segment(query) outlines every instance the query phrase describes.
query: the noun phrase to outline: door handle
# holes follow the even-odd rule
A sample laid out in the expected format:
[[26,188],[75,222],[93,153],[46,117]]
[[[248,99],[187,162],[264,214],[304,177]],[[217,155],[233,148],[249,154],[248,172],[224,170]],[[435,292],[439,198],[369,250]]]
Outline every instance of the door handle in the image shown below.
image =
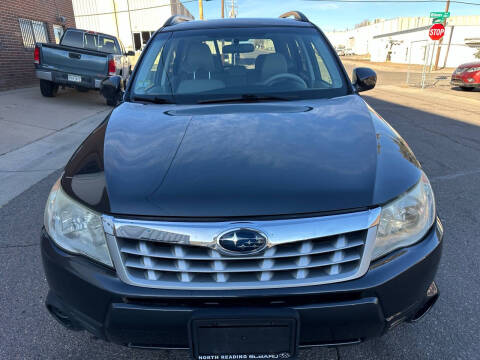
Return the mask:
[[69,53],[69,57],[73,59],[80,59],[81,57],[81,55],[76,53]]

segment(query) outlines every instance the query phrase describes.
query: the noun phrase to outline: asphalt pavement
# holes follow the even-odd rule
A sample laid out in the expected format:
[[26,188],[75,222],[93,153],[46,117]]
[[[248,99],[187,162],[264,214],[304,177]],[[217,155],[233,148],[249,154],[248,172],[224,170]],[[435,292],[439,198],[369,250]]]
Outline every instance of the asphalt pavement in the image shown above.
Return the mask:
[[[386,78],[384,83],[364,95],[367,102],[392,124],[407,141],[429,176],[435,191],[438,210],[445,227],[444,252],[437,278],[437,282],[441,293],[439,301],[428,315],[416,324],[403,324],[384,336],[361,344],[335,348],[321,348],[301,351],[300,359],[478,359],[480,351],[480,242],[478,236],[478,225],[480,218],[480,92],[469,93],[467,97],[460,92],[448,89],[435,89],[419,90],[392,85]],[[43,305],[48,289],[42,268],[39,247],[39,237],[43,219],[43,209],[50,188],[61,172],[55,171],[0,208],[0,352],[0,359],[189,359],[188,351],[157,351],[133,350],[101,341],[85,332],[71,332],[66,330],[48,315]],[[49,116],[47,112],[37,116]],[[389,76],[388,72],[379,76]]]

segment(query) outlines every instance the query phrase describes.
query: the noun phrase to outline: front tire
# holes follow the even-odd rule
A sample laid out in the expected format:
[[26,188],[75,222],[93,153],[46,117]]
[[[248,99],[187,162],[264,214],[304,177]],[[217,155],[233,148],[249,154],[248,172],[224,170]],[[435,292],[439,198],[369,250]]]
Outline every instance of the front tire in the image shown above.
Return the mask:
[[472,87],[468,87],[460,86],[460,89],[464,91],[472,91],[475,89]]
[[40,80],[40,86],[41,94],[45,97],[53,97],[57,94],[59,86],[56,84],[50,81],[46,80]]

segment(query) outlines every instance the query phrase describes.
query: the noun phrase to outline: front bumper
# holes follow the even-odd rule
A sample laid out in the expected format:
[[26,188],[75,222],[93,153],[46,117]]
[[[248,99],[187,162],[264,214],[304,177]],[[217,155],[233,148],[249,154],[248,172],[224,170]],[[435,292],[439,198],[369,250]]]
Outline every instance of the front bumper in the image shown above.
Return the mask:
[[465,73],[461,75],[452,75],[451,81],[451,85],[453,86],[466,87],[480,87],[480,72],[475,72],[477,73],[471,73],[467,75],[465,75]]
[[79,256],[68,254],[56,246],[44,231],[42,235],[42,256],[46,275],[50,288],[46,306],[57,319],[72,329],[84,329],[105,340],[133,347],[166,348],[189,348],[189,321],[205,311],[231,315],[241,308],[255,310],[276,308],[295,312],[300,320],[299,339],[300,346],[334,345],[357,342],[381,335],[401,322],[415,319],[433,300],[426,294],[433,281],[441,255],[443,232],[441,223],[438,219],[436,224],[422,241],[410,247],[398,250],[387,256],[372,263],[369,270],[363,277],[353,280],[332,284],[291,288],[219,291],[206,290],[200,291],[151,289],[132,286],[121,282],[113,270]]

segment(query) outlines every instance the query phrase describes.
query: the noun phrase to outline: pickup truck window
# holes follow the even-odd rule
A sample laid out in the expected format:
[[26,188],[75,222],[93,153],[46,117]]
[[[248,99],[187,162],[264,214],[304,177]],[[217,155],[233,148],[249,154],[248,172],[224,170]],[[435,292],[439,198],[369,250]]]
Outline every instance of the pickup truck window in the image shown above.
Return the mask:
[[195,103],[241,97],[245,98],[275,96],[285,99],[301,99],[343,96],[348,93],[347,83],[332,52],[319,32],[313,28],[274,27],[270,28],[252,28],[196,30],[157,34],[146,50],[132,85],[131,95],[143,98],[150,97],[176,103]]
[[72,47],[83,48],[83,33],[79,31],[75,31],[67,30],[61,42],[61,45],[70,46]]
[[100,34],[93,33],[74,30],[67,30],[62,40],[61,45],[92,50],[99,51],[112,54],[121,54],[120,47],[116,40],[112,37]]

